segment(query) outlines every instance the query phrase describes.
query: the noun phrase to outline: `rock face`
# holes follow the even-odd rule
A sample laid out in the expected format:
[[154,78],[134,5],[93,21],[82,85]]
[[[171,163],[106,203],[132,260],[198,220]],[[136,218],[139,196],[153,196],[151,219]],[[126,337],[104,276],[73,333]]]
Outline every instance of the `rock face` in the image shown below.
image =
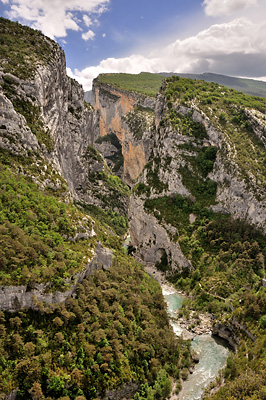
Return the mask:
[[137,246],[137,255],[146,263],[151,263],[153,264],[160,263],[162,258],[166,256],[168,265],[169,265],[172,271],[178,270],[179,271],[192,269],[192,265],[185,257],[182,252],[178,243],[169,237],[173,236],[177,231],[171,226],[159,224],[156,218],[151,214],[147,214],[144,208],[143,201],[139,198],[135,196],[131,196],[129,209],[130,229],[130,233],[133,246]]
[[[197,157],[200,151],[211,147],[217,149],[216,159],[211,172],[203,180],[209,179],[217,183],[217,189],[215,201],[211,207],[216,212],[228,213],[262,229],[266,232],[266,197],[263,185],[251,174],[249,179],[243,177],[243,172],[235,154],[236,150],[226,133],[211,121],[209,117],[195,105],[190,107],[179,105],[175,106],[175,112],[182,116],[189,116],[193,122],[202,127],[204,135],[201,139],[196,139],[169,125],[164,125],[165,117],[169,112],[166,98],[158,94],[155,110],[155,126],[153,132],[152,150],[149,163],[145,167],[138,180],[149,191],[148,198],[153,198],[166,196],[171,197],[179,194],[195,201],[190,187],[187,186],[183,171],[187,168],[187,174],[195,175],[195,170],[190,160]],[[170,239],[177,232],[173,232],[174,228],[166,227],[162,223],[158,229],[158,220],[147,214],[143,206],[147,193],[142,193],[139,199],[136,194],[131,198],[129,210],[130,220],[130,229],[134,244],[137,248],[142,258],[157,263],[159,256],[159,252],[165,251],[173,269],[178,265],[181,270],[188,267],[188,263],[182,255],[180,249],[176,250],[179,246]],[[246,110],[246,115],[257,137],[265,148],[265,122],[263,118],[254,117],[254,113]]]
[[36,308],[38,302],[42,302],[50,304],[63,302],[74,293],[78,284],[87,276],[93,274],[94,271],[102,268],[105,269],[109,269],[112,265],[113,252],[109,249],[102,246],[99,242],[94,257],[90,263],[83,270],[67,279],[66,282],[69,286],[69,289],[63,292],[55,291],[57,292],[49,292],[51,285],[50,283],[44,284],[38,284],[19,286],[0,286],[0,310],[4,310],[14,312],[24,308]]
[[102,400],[122,400],[129,399],[133,398],[134,394],[136,393],[139,388],[139,384],[131,382],[130,382],[126,384],[123,384],[119,390],[115,390],[115,391],[108,390],[106,391],[106,395],[102,398],[99,399]]
[[[243,177],[243,172],[235,154],[235,148],[223,127],[215,122],[201,109],[194,102],[187,106],[179,103],[173,105],[173,109],[177,114],[189,119],[201,129],[203,133],[199,140],[180,129],[176,129],[170,124],[165,122],[169,115],[168,102],[163,92],[157,96],[156,100],[103,83],[97,78],[93,85],[92,99],[98,123],[94,137],[96,146],[110,163],[117,153],[119,145],[114,146],[114,137],[119,140],[120,150],[123,157],[123,169],[120,173],[122,177],[130,186],[138,182],[149,188],[149,198],[180,195],[187,197],[195,201],[191,188],[187,186],[183,171],[185,167],[190,175],[195,174],[195,169],[189,160],[196,157],[201,150],[210,147],[217,148],[217,154],[213,169],[203,180],[210,179],[217,184],[216,199],[212,207],[215,212],[230,213],[236,218],[243,219],[261,228],[266,232],[266,199],[265,192],[252,176],[248,179]],[[140,256],[145,262],[157,263],[164,253],[173,269],[191,268],[191,265],[182,254],[178,244],[172,240],[173,234],[178,234],[173,227],[158,223],[157,219],[146,213],[143,204],[146,196],[139,197],[135,192],[130,201],[129,211],[130,223],[130,232],[134,246],[136,246]],[[246,109],[246,115],[258,139],[265,145],[265,123],[262,117]]]
[[225,324],[217,324],[213,326],[212,331],[213,335],[219,336],[221,338],[227,341],[229,344],[233,349],[235,352],[237,349],[237,345],[239,344],[238,333],[237,331],[236,333],[235,327],[231,324],[223,325]]
[[123,168],[122,175],[123,179],[127,184],[132,185],[142,171],[148,160],[150,154],[151,132],[150,133],[153,120],[153,112],[155,105],[155,99],[132,92],[122,90],[107,84],[102,83],[99,79],[95,79],[93,84],[92,97],[92,104],[95,110],[95,117],[98,121],[98,128],[97,133],[94,137],[96,140],[96,147],[103,152],[104,156],[109,159],[108,151],[116,151],[109,147],[104,149],[97,146],[97,142],[102,141],[105,136],[105,141],[111,140],[112,135],[116,136],[120,144],[122,151]]
[[24,117],[15,111],[12,103],[4,94],[0,92],[0,147],[13,153],[23,155],[28,151],[32,151],[37,152],[40,148],[36,136],[32,133],[30,129],[27,125]]
[[[1,141],[4,148],[14,153],[26,154],[25,152],[31,151],[35,153],[39,151],[67,181],[72,194],[76,197],[75,188],[75,175],[76,165],[86,151],[92,135],[94,120],[92,109],[87,108],[84,104],[82,87],[66,75],[65,58],[64,53],[58,45],[50,63],[37,65],[33,79],[24,80],[12,75],[0,73],[0,78],[5,82],[8,78],[8,84],[2,90],[0,101],[2,113],[2,130],[4,125],[6,139],[3,144],[3,135]],[[43,138],[37,139],[33,131],[34,125],[29,123],[29,114],[35,112],[35,116],[36,127],[43,131]]]
[[[0,147],[13,154],[26,157],[30,154],[35,163],[46,165],[45,169],[52,168],[52,174],[57,175],[59,180],[51,184],[49,177],[41,182],[39,177],[31,177],[41,186],[62,186],[63,190],[68,190],[74,200],[105,207],[105,198],[111,198],[114,190],[108,183],[108,171],[104,159],[90,146],[93,142],[97,126],[97,122],[92,108],[89,104],[84,102],[84,93],[81,85],[67,76],[66,71],[64,51],[53,41],[53,56],[48,63],[38,63],[33,76],[27,79],[22,79],[14,75],[3,73],[0,68],[0,80],[3,84],[0,88]],[[116,210],[126,213],[127,205],[127,197],[120,194],[118,189],[115,193],[118,200]],[[65,179],[67,186],[63,184]]]

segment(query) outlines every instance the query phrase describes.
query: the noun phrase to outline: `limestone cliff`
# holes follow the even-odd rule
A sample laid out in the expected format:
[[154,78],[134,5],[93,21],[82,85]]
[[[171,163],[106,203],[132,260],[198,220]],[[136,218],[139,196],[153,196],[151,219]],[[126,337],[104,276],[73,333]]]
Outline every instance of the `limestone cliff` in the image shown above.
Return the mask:
[[[230,214],[266,231],[266,206],[264,166],[261,160],[265,157],[265,122],[264,115],[256,105],[243,107],[243,101],[233,100],[224,100],[226,90],[218,85],[204,88],[207,93],[202,91],[202,97],[193,97],[192,90],[187,84],[175,94],[174,88],[179,78],[174,78],[173,88],[167,83],[164,84],[156,100],[105,82],[99,76],[94,82],[92,98],[98,125],[94,134],[95,146],[102,152],[110,166],[114,167],[116,158],[119,151],[123,162],[123,169],[117,172],[131,186],[137,183],[136,189],[131,197],[129,211],[132,240],[142,258],[147,261],[157,262],[165,251],[169,263],[173,269],[191,266],[185,259],[177,242],[173,237],[178,237],[178,230],[171,232],[176,229],[160,217],[155,218],[144,209],[146,199],[170,198],[180,195],[199,206],[212,208],[216,212]],[[217,98],[207,98],[215,89]],[[216,108],[209,105],[214,101],[220,102]],[[248,155],[243,142],[249,150]],[[234,106],[229,105],[235,101]],[[227,96],[232,92],[228,91]]]
[[130,234],[132,243],[137,249],[136,255],[146,263],[151,263],[159,266],[162,260],[170,267],[172,272],[177,272],[188,271],[193,268],[191,262],[184,256],[178,243],[174,239],[178,232],[174,227],[169,224],[163,223],[159,223],[156,217],[146,211],[144,207],[144,201],[139,197],[133,194],[130,199],[129,215],[130,223]]
[[[157,209],[153,212],[156,218],[147,213],[145,206],[146,199],[171,199],[179,195],[191,202],[199,210],[207,206],[217,213],[232,215],[236,219],[244,220],[266,232],[266,201],[264,171],[265,167],[261,163],[259,157],[265,158],[265,133],[266,129],[264,114],[258,110],[250,107],[243,108],[235,105],[225,118],[223,112],[217,115],[209,108],[202,107],[198,101],[184,102],[178,101],[171,103],[164,87],[157,97],[155,109],[155,123],[153,134],[152,152],[149,161],[144,168],[130,202],[129,214],[130,218],[130,230],[134,244],[144,259],[158,263],[158,249],[166,252],[171,269],[175,270],[177,265],[182,269],[188,265],[178,245],[178,229],[172,226],[171,220],[165,221],[161,208]],[[189,218],[191,224],[198,216],[192,214]],[[169,242],[171,241],[176,250],[170,251]],[[157,236],[158,222],[162,233]],[[240,128],[238,125],[241,118],[244,122]],[[242,143],[239,142],[238,135],[242,137]],[[250,149],[249,155],[245,146]],[[228,119],[225,123],[222,118]],[[234,114],[231,118],[229,113]]]
[[[90,104],[84,102],[84,94],[82,86],[66,75],[65,54],[58,44],[31,30],[30,35],[34,34],[41,45],[46,44],[45,53],[49,55],[38,54],[34,46],[28,50],[32,50],[32,58],[36,57],[36,62],[28,65],[28,59],[25,55],[23,62],[31,73],[24,72],[17,68],[7,68],[4,59],[0,67],[0,108],[1,112],[0,129],[0,147],[12,155],[24,157],[32,157],[30,164],[35,164],[42,169],[42,173],[33,175],[28,168],[23,168],[23,173],[31,176],[42,187],[48,186],[70,193],[73,200],[104,207],[112,207],[111,203],[106,200],[114,196],[119,199],[114,209],[125,214],[127,207],[127,197],[119,188],[109,184],[108,177],[110,173],[103,158],[91,148],[97,124],[93,110]],[[5,30],[10,31],[8,22]]]
[[[95,110],[95,117],[98,121],[98,128],[96,138],[95,145],[103,154],[109,162],[112,167],[116,166],[112,161],[120,150],[120,162],[124,165],[120,173],[125,182],[131,186],[136,180],[142,171],[149,158],[151,147],[151,131],[153,119],[153,112],[155,105],[155,99],[140,94],[133,91],[126,91],[114,86],[102,83],[100,77],[94,80],[92,94],[92,104]],[[118,145],[114,146],[114,140],[112,144],[113,135],[118,139]],[[114,150],[111,155],[106,152]],[[105,147],[101,146],[104,141]]]
[[[161,167],[158,172],[158,178],[165,187],[160,195],[168,195],[179,193],[186,196],[193,195],[188,186],[184,185],[185,179],[183,167],[188,168],[191,174],[200,173],[192,162],[199,150],[213,146],[217,149],[216,158],[213,167],[205,178],[213,180],[217,185],[217,191],[215,201],[212,207],[215,211],[220,211],[232,214],[236,218],[246,220],[250,223],[261,228],[266,232],[266,222],[265,213],[266,205],[265,180],[257,161],[252,153],[248,154],[239,145],[234,143],[235,139],[230,131],[229,122],[225,125],[217,122],[215,115],[210,115],[195,102],[185,106],[177,102],[173,107],[174,113],[189,118],[194,128],[202,129],[202,138],[193,137],[193,132],[189,135],[181,128],[175,129],[171,124],[166,126],[162,123],[169,114],[167,99],[160,95],[156,105],[155,120],[156,128],[154,156],[159,160]],[[255,154],[255,143],[261,154],[265,153],[265,135],[266,127],[264,114],[257,110],[247,108],[243,111],[245,120],[249,130],[249,137],[246,141],[247,146],[251,141],[251,148]],[[147,183],[147,173],[145,171],[143,181]],[[168,162],[167,167],[164,165]]]

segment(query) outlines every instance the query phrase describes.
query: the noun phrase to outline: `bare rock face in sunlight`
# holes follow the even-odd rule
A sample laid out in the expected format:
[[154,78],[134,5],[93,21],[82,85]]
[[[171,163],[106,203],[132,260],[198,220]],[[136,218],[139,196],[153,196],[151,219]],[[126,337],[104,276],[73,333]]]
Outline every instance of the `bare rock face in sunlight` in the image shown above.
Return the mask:
[[104,149],[96,143],[112,141],[112,135],[115,135],[118,140],[121,147],[121,158],[122,168],[121,175],[124,181],[131,186],[139,176],[148,160],[151,151],[152,135],[152,129],[155,104],[155,99],[135,92],[123,90],[108,84],[104,84],[97,78],[94,82],[92,93],[92,104],[94,108],[96,119],[98,119],[98,137],[94,145],[100,150],[103,150],[103,155],[110,160],[111,156],[108,156],[108,149]]
[[[54,175],[58,175],[61,180],[66,182],[65,189],[74,200],[106,207],[105,200],[112,197],[113,190],[108,183],[108,172],[104,159],[96,150],[91,147],[97,127],[97,119],[90,104],[84,102],[84,93],[81,85],[66,75],[65,55],[62,49],[56,43],[52,42],[53,54],[49,63],[38,63],[32,76],[27,79],[10,74],[0,73],[0,77],[6,84],[0,88],[0,103],[2,120],[0,130],[0,144],[1,148],[20,156],[27,156],[31,154],[37,164],[42,164],[45,169],[51,169]],[[117,190],[114,195],[120,200],[115,207],[125,213],[127,208],[127,198]],[[35,175],[31,177],[42,187],[47,186],[57,187],[61,184],[51,183],[50,179],[40,181]]]

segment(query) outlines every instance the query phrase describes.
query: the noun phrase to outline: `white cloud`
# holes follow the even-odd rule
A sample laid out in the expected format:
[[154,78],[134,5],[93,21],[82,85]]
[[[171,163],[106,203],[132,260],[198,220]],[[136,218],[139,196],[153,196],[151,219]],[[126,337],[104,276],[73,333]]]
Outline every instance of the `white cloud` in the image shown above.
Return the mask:
[[217,16],[230,15],[236,11],[240,11],[246,8],[257,5],[257,0],[204,0],[203,5],[204,7],[205,5],[205,13],[209,16]]
[[91,19],[92,18],[88,17],[88,15],[83,15],[83,20],[86,26],[89,27],[93,24]]
[[[43,33],[52,38],[57,37],[66,37],[68,29],[76,31],[81,30],[79,23],[75,15],[75,12],[79,12],[84,13],[83,20],[88,25],[91,21],[87,14],[93,13],[94,14],[99,15],[106,11],[107,11],[107,5],[110,0],[40,0],[9,0],[10,10],[7,15],[11,19],[29,23],[33,28],[40,29]],[[6,0],[1,0],[2,2],[6,2]]]
[[82,34],[82,39],[86,41],[89,40],[93,40],[95,36],[95,34],[92,30],[88,30],[87,32]]
[[121,58],[109,58],[100,62],[98,66],[87,67],[81,71],[75,69],[74,74],[76,79],[84,86],[85,90],[90,90],[93,79],[100,73],[117,72],[138,73],[143,71],[152,72],[213,72],[237,76],[265,76],[266,64],[266,23],[256,24],[245,18],[240,18],[227,23],[213,25],[208,29],[201,31],[196,35],[183,40],[177,40],[163,49],[159,49],[150,56],[146,56],[134,54],[129,57]]
[[103,33],[102,36],[104,39],[106,37],[106,33]]

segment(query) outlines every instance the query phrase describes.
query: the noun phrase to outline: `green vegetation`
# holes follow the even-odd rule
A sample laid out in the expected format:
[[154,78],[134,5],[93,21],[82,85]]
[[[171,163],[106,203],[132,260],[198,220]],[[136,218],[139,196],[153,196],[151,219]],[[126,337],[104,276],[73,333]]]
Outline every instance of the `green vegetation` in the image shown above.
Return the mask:
[[0,313],[1,342],[0,371],[0,391],[7,393],[19,386],[17,397],[20,400],[29,398],[29,392],[38,391],[39,398],[56,399],[68,396],[71,400],[83,395],[86,399],[95,399],[98,393],[102,396],[106,389],[115,389],[125,382],[131,381],[143,384],[139,393],[135,398],[140,400],[145,392],[152,392],[154,396],[148,398],[164,399],[169,393],[170,388],[169,375],[178,380],[180,372],[192,365],[188,345],[176,337],[169,325],[164,301],[158,283],[148,276],[135,261],[127,256],[117,255],[112,268],[108,271],[98,271],[79,285],[76,299],[68,298],[65,304],[50,306],[39,305],[39,311],[22,311],[16,314]]
[[38,183],[41,187],[46,187],[46,191],[52,195],[56,197],[63,197],[66,195],[67,187],[66,181],[62,177],[51,165],[46,163],[43,158],[36,159],[32,153],[28,151],[27,156],[23,155],[16,155],[11,153],[7,150],[1,149],[0,154],[0,165],[9,167],[14,175],[19,174],[27,176],[31,180]]
[[115,86],[123,90],[130,91],[134,91],[146,95],[153,97],[156,97],[161,85],[164,78],[163,76],[156,74],[143,72],[137,75],[122,73],[118,73],[100,74],[97,79],[101,82]]
[[148,193],[150,193],[150,188],[154,188],[153,189],[156,193],[160,193],[168,189],[168,185],[161,181],[159,177],[159,172],[160,168],[167,167],[168,161],[170,160],[165,160],[158,158],[160,157],[155,157],[150,161],[146,164],[145,168],[147,172],[147,177],[148,189],[143,186],[138,186],[137,190],[141,190],[141,188]]
[[166,117],[165,121],[170,122],[177,132],[183,135],[192,136],[197,139],[202,139],[207,138],[207,133],[205,128],[203,124],[196,122],[192,119],[192,112],[190,112],[185,115],[183,115],[177,112],[173,109],[171,101],[170,101],[166,104],[168,104],[169,112],[169,116]]
[[90,204],[84,205],[86,204],[80,204],[84,210],[86,212],[94,218],[95,218],[102,223],[101,224],[105,225],[107,229],[111,228],[112,229],[114,233],[120,236],[124,236],[128,230],[128,220],[126,216],[120,214],[112,209],[104,210],[102,208],[95,205]]
[[[266,97],[266,82],[250,79],[233,77],[211,73],[195,74],[184,74],[182,73],[177,75],[180,77],[196,80],[203,80],[207,82],[213,82],[244,93],[248,95]],[[162,73],[163,77],[169,77],[175,74],[169,73]]]
[[[230,147],[234,148],[234,154],[231,155],[232,159],[238,164],[241,177],[250,186],[256,191],[258,187],[257,182],[261,182],[260,187],[266,188],[266,177],[265,150],[263,143],[259,138],[255,130],[256,122],[252,123],[251,118],[248,113],[254,114],[265,126],[266,99],[262,98],[249,96],[244,94],[214,83],[210,83],[200,80],[195,81],[175,76],[166,79],[167,84],[164,90],[164,94],[168,100],[168,112],[161,124],[170,123],[177,131],[187,135],[190,134],[197,138],[198,132],[192,125],[191,130],[187,121],[181,122],[189,116],[189,114],[181,118],[174,109],[180,105],[185,105],[189,107],[192,103],[205,113],[215,127],[226,135],[226,140]],[[220,154],[223,156],[225,165],[228,154],[228,148],[223,148]]]
[[1,67],[4,73],[10,73],[22,79],[27,79],[33,77],[37,64],[41,62],[46,63],[53,58],[55,49],[58,49],[58,45],[49,38],[44,36],[41,32],[8,20],[1,17],[0,20],[0,53]]
[[148,108],[146,108],[138,106],[139,107],[136,107],[124,117],[123,117],[129,127],[131,132],[132,132],[135,139],[140,140],[142,139],[144,133],[153,125],[154,115],[154,111]]
[[[118,176],[112,175],[104,171],[93,173],[90,174],[90,180],[95,183],[98,183],[94,187],[93,192],[94,196],[100,200],[103,208],[110,209],[120,209],[122,205],[118,203],[118,199],[125,202],[125,197],[128,197],[130,193],[128,186],[124,184]],[[103,185],[104,185],[105,190],[102,191],[97,188],[98,184]]]
[[[237,329],[239,342],[237,352],[229,357],[226,368],[222,375],[226,378],[226,383],[217,393],[210,396],[206,394],[206,399],[219,400],[234,400],[242,398],[246,400],[263,399],[266,384],[265,365],[266,360],[264,351],[266,338],[265,328],[266,290],[261,284],[261,278],[265,276],[264,261],[266,254],[266,237],[260,231],[240,220],[235,220],[229,215],[217,214],[206,208],[198,207],[197,203],[187,198],[178,195],[174,197],[165,197],[146,200],[145,207],[148,212],[153,212],[157,219],[178,228],[178,235],[171,239],[178,241],[183,253],[191,262],[194,267],[193,271],[183,270],[181,274],[173,274],[166,264],[157,266],[168,274],[169,279],[180,289],[189,295],[188,300],[184,302],[179,315],[188,318],[190,313],[203,311],[212,313],[217,322],[221,322],[226,326],[235,320],[245,328]],[[246,332],[251,332],[256,338],[255,343]],[[196,217],[195,222],[190,223],[190,215]],[[212,386],[219,385],[221,377]]]
[[[73,243],[65,238],[74,237],[79,231],[79,222],[85,215],[79,212],[75,207],[59,202],[55,197],[45,193],[38,189],[37,185],[18,175],[1,165],[0,184],[0,279],[1,285],[17,285],[44,282],[53,282],[53,289],[64,289],[65,285],[64,279],[83,268],[87,260],[91,255],[90,248],[95,246],[95,240],[89,240]],[[83,228],[89,230],[91,226],[91,220],[87,218]]]

